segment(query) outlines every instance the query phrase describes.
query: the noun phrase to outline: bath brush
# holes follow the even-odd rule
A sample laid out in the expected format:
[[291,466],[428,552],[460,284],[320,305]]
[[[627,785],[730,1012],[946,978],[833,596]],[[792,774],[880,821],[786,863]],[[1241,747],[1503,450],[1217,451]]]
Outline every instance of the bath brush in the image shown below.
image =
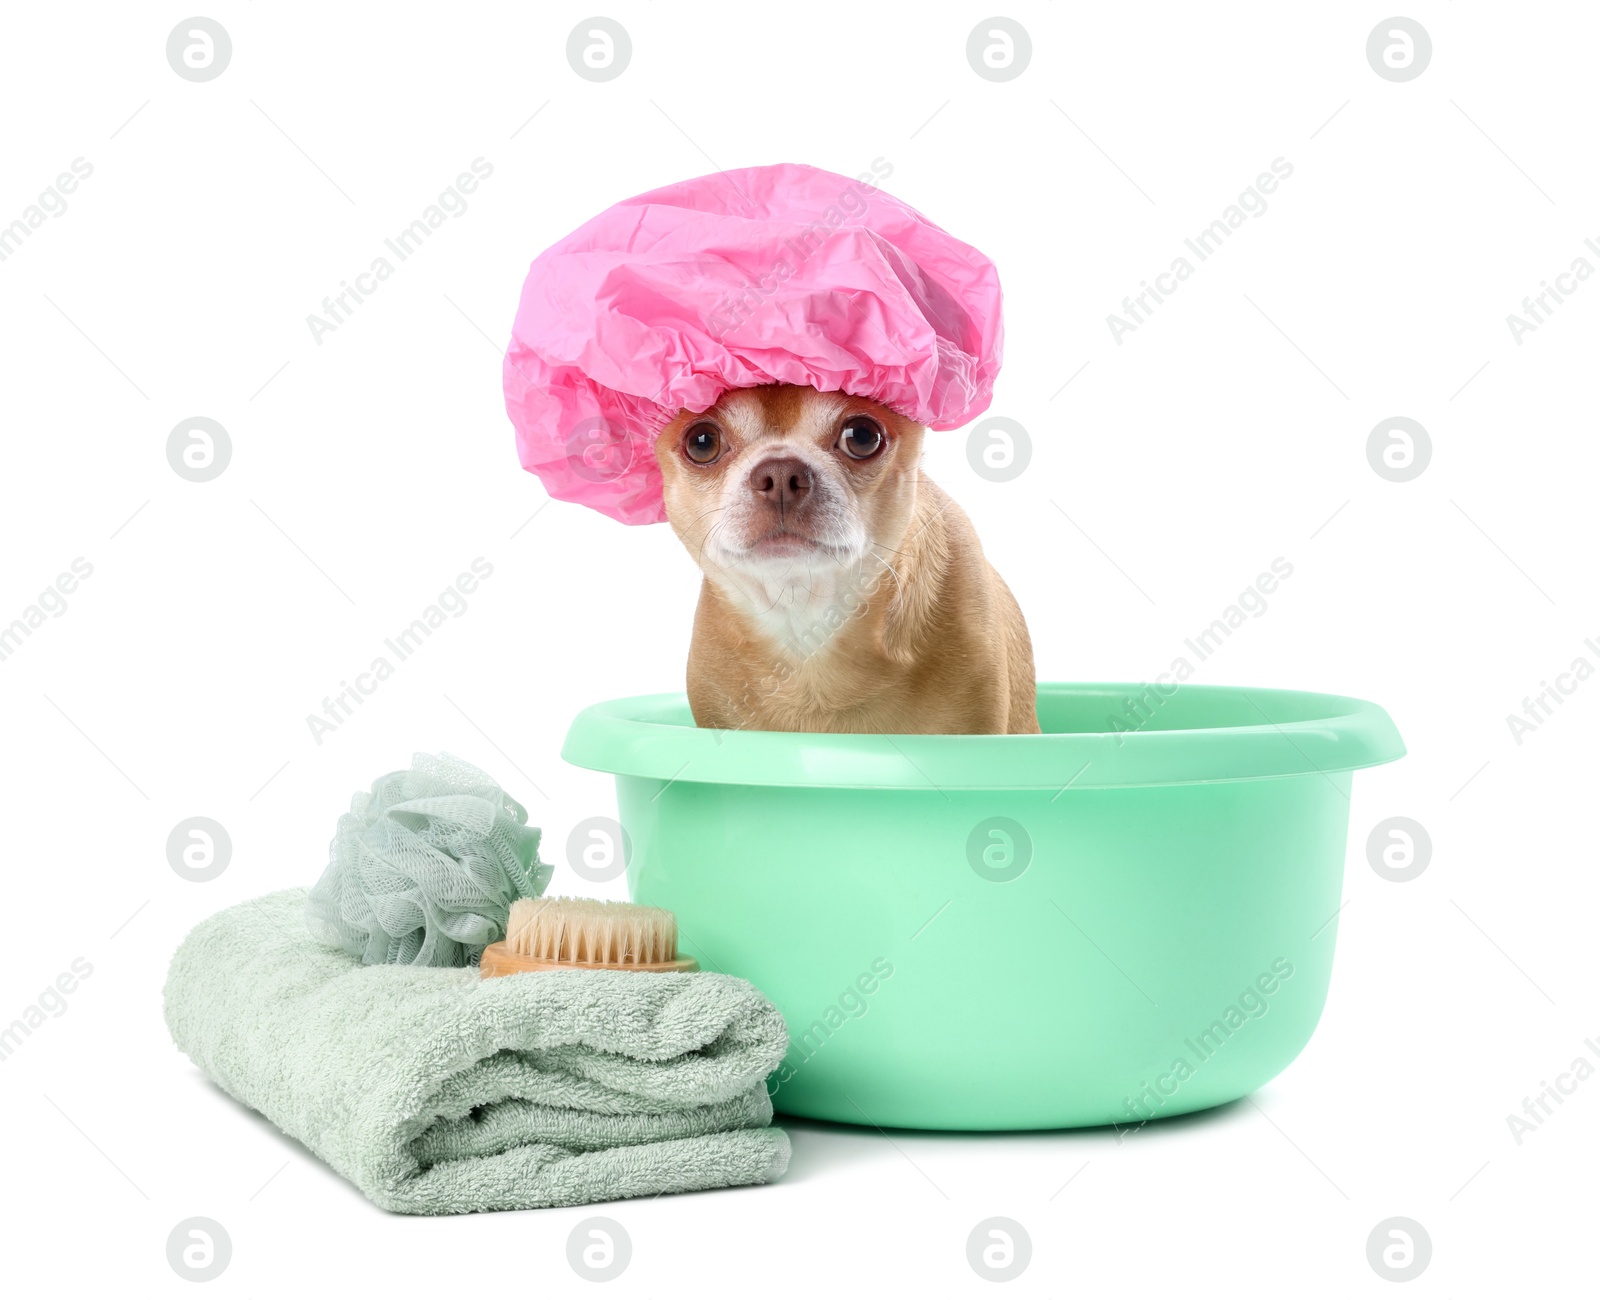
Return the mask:
[[695,971],[699,966],[693,958],[678,956],[676,916],[668,910],[630,903],[573,898],[523,898],[511,903],[506,939],[484,947],[479,966],[481,976],[494,977],[530,971],[569,970],[613,970],[647,972]]

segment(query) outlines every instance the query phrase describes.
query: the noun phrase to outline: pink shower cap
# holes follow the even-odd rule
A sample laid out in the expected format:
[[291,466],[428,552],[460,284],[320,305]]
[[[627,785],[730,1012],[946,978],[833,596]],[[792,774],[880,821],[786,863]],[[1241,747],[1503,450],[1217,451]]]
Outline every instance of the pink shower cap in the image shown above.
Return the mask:
[[856,180],[802,165],[784,164],[713,174],[656,190],[612,206],[537,257],[525,282],[503,370],[506,407],[516,430],[520,460],[555,498],[585,504],[630,525],[665,519],[654,437],[681,410],[704,411],[729,390],[783,382],[868,397],[934,430],[960,427],[987,409],[1002,357],[1001,293],[995,268],[986,257],[873,185],[890,170],[880,162]]

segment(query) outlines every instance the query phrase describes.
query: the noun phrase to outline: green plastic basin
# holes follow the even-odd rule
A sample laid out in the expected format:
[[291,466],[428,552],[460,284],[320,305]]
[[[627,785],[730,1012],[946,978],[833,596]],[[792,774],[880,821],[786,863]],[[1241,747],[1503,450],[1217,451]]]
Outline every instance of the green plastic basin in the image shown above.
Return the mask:
[[1327,694],[1196,685],[1040,684],[1040,736],[837,735],[696,729],[683,696],[645,696],[594,705],[575,718],[562,753],[572,764],[615,774],[632,898],[676,912],[682,948],[708,968],[746,977],[782,1011],[792,1050],[769,1084],[780,1112],[878,1126],[985,1130],[1136,1124],[1240,1098],[1278,1074],[1308,1042],[1326,1000],[1336,936],[1353,770],[1401,758],[1405,748],[1389,716],[1373,703]]

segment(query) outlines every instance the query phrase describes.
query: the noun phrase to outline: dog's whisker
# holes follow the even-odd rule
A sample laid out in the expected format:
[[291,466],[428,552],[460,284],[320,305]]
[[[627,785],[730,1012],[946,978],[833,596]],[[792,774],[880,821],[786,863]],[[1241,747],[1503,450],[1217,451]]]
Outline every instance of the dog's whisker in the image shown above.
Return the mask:
[[697,561],[704,563],[709,563],[715,568],[722,572],[726,572],[723,566],[705,555],[706,548],[716,535],[718,531],[728,522],[724,519],[720,519],[708,529],[700,545],[697,555]]
[[904,587],[899,572],[886,560],[877,554],[875,548],[871,553],[890,574],[894,579],[896,587],[896,594],[894,598],[894,603],[899,604],[904,596]]
[[691,527],[709,515],[720,513],[727,508],[726,503],[721,503],[697,515],[685,525],[686,529]]
[[782,584],[795,567],[792,560],[790,564],[776,582],[777,592],[771,604],[764,610],[763,614],[773,612],[786,589]]

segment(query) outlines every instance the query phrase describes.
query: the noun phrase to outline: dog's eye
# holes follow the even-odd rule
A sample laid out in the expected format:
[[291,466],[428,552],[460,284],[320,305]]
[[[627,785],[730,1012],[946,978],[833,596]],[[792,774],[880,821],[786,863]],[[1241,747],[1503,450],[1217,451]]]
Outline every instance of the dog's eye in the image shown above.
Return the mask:
[[854,416],[846,421],[841,431],[839,446],[851,459],[864,460],[877,454],[884,444],[884,433],[876,421],[864,416]]
[[703,422],[693,425],[686,433],[683,444],[684,454],[693,462],[700,465],[709,465],[719,457],[722,447],[720,432],[715,425]]

